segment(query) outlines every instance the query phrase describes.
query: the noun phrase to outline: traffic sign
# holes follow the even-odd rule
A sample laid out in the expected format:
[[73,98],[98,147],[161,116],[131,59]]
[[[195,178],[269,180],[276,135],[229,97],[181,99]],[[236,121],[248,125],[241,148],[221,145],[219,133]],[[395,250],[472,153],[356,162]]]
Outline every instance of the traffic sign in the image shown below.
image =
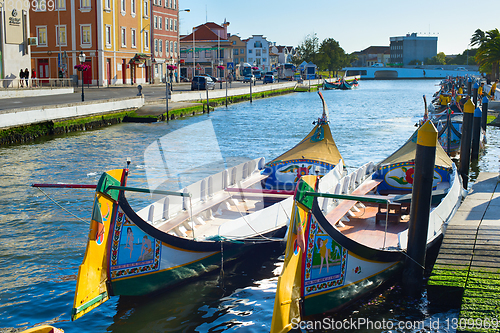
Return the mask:
[[233,70],[234,68],[234,62],[227,62],[227,69],[229,70]]

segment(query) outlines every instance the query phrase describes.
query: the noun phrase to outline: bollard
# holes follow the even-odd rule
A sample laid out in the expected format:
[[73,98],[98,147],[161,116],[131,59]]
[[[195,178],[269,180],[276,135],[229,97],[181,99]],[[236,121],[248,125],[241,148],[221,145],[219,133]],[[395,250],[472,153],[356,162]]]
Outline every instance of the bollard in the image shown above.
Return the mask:
[[226,89],[225,103],[226,109],[228,106],[228,92],[227,79],[226,81],[225,87]]
[[169,121],[169,85],[167,81],[166,83],[166,110],[167,124]]
[[467,95],[470,97],[472,97],[472,78],[469,77],[467,83]]
[[480,139],[481,129],[481,110],[478,106],[474,112],[473,120],[472,141],[472,145],[471,160],[473,161],[477,161],[479,156]]
[[207,108],[207,113],[208,113],[210,112],[209,101],[208,87],[206,87],[206,92]]
[[489,101],[488,97],[484,96],[482,100],[482,112],[481,123],[481,127],[484,133],[485,135],[486,133],[487,120],[488,110],[488,105]]
[[467,190],[468,186],[468,179],[470,160],[471,138],[472,134],[472,130],[474,111],[474,104],[469,100],[464,104],[463,114],[463,118],[461,138],[459,170],[463,181],[463,188]]
[[428,120],[422,125],[417,134],[417,143],[414,170],[414,175],[408,233],[407,253],[409,258],[406,259],[404,264],[403,281],[404,288],[406,293],[414,297],[420,297],[423,279],[427,243],[427,239],[434,174],[434,169],[436,154],[437,138],[438,132],[430,120]]
[[252,103],[252,83],[250,79],[250,103]]
[[473,86],[473,99],[474,107],[477,107],[478,95],[478,90],[479,86],[477,82],[475,82]]

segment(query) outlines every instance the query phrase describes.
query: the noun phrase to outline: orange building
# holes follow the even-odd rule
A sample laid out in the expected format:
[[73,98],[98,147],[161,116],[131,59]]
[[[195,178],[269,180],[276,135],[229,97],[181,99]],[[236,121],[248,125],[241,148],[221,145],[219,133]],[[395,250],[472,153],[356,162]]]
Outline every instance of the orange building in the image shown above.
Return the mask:
[[[79,56],[82,51],[86,56],[86,64],[90,66],[89,70],[84,72],[84,83],[105,86],[119,84],[125,84],[144,83],[149,81],[151,70],[151,53],[153,52],[152,19],[153,8],[150,0],[38,0],[38,8],[31,8],[30,17],[30,36],[37,37],[38,45],[32,47],[32,67],[37,69],[37,74],[40,79],[61,77],[70,78],[77,76],[81,81],[81,74],[73,67],[79,63]],[[177,0],[162,0],[168,2],[172,9],[169,15],[178,18],[178,11]]]

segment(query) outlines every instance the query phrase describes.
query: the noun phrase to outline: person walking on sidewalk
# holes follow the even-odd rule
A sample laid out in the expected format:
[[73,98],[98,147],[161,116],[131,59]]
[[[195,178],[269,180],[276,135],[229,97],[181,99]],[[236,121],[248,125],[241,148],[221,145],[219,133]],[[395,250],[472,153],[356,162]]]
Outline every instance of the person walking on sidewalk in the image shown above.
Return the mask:
[[19,75],[20,82],[20,86],[21,88],[24,87],[24,72],[21,68]]
[[495,95],[497,84],[499,81],[497,78],[494,83],[493,83],[489,93],[490,97],[490,100],[495,100]]
[[26,87],[29,87],[29,82],[30,72],[27,67],[26,69],[25,67],[24,76],[26,83]]

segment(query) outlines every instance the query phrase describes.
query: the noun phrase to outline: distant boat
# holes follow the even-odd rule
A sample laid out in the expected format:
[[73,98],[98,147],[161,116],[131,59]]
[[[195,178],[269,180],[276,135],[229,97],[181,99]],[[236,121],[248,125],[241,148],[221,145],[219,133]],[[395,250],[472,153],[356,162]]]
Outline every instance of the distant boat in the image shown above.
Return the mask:
[[[340,187],[347,190],[338,192],[325,192],[317,188],[317,179],[313,176],[302,177],[297,187],[292,210],[291,225],[288,237],[283,270],[279,278],[275,300],[271,332],[288,332],[297,323],[311,316],[340,309],[373,291],[391,277],[400,272],[406,257],[404,253],[407,247],[409,207],[411,200],[416,142],[416,132],[407,143],[379,164],[373,174],[366,179],[363,167],[339,180]],[[434,173],[433,205],[430,213],[427,240],[428,247],[435,244],[442,235],[448,222],[459,207],[462,197],[462,187],[456,167],[443,149],[438,144]],[[361,212],[352,214],[349,222],[339,223],[359,202],[365,202]],[[343,187],[347,184],[358,183],[358,187]]]

